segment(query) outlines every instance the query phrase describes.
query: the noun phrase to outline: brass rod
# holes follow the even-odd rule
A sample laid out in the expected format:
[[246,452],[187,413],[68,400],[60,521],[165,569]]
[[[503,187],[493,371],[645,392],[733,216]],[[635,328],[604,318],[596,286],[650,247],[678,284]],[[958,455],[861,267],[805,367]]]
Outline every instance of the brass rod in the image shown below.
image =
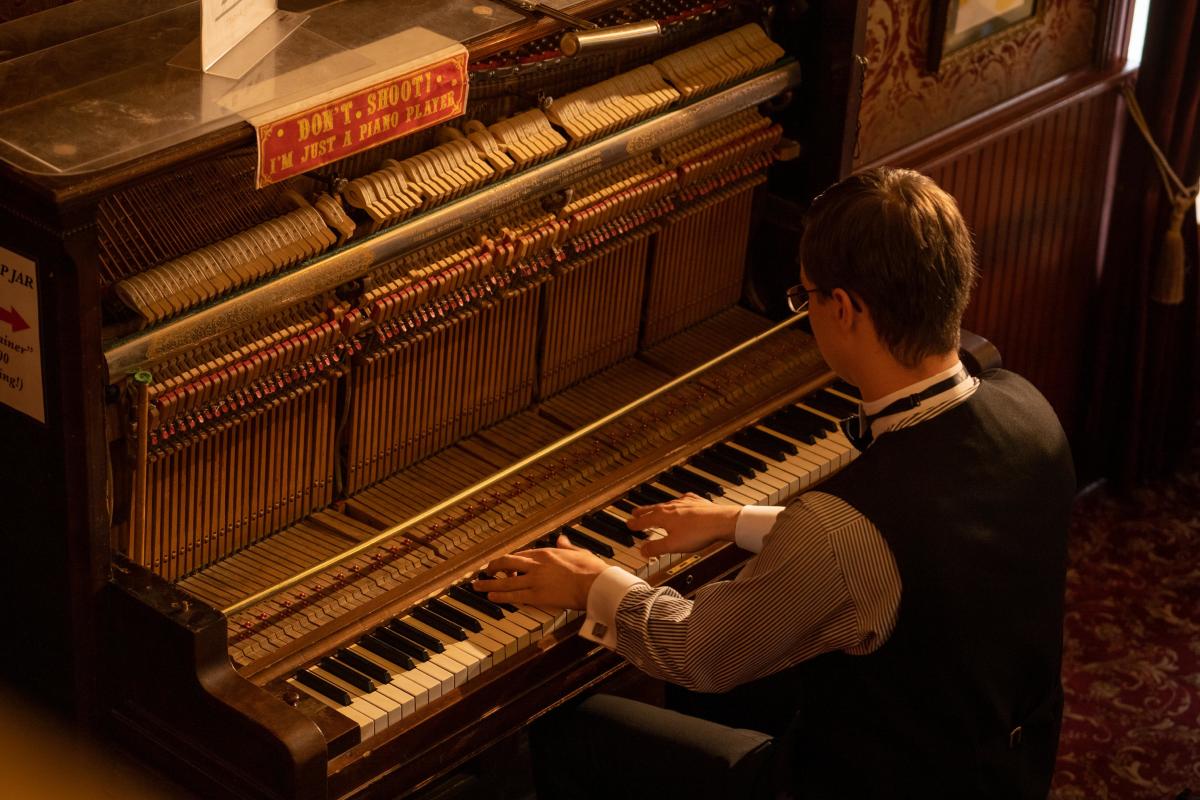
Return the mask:
[[652,400],[807,317],[807,310],[788,317],[782,322],[679,376],[624,406],[576,430],[553,443],[434,505],[337,555],[223,609],[222,613],[228,616],[243,610],[271,596],[384,542],[402,532],[458,504],[545,457],[573,443]]
[[588,176],[758,104],[799,84],[799,66],[792,61],[687,106],[668,112],[568,152],[547,163],[525,170],[465,197],[321,257],[293,271],[111,345],[104,352],[109,384],[175,355],[192,350],[207,341],[365,275],[375,265],[468,228],[526,202],[574,184]]
[[150,372],[140,371],[133,376],[136,389],[136,443],[133,491],[131,502],[129,557],[140,565],[148,566],[145,552],[146,498],[149,426],[149,388],[152,378]]

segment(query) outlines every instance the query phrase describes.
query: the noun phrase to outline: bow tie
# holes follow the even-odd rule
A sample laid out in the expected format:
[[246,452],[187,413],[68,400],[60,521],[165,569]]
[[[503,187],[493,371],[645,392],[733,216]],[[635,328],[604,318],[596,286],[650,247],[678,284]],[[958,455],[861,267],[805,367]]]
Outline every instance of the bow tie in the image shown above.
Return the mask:
[[968,379],[969,375],[963,367],[955,374],[918,392],[906,396],[891,403],[877,413],[870,415],[861,414],[841,420],[839,425],[843,433],[856,450],[863,453],[873,441],[872,425],[875,420],[919,407],[922,402],[951,388]]

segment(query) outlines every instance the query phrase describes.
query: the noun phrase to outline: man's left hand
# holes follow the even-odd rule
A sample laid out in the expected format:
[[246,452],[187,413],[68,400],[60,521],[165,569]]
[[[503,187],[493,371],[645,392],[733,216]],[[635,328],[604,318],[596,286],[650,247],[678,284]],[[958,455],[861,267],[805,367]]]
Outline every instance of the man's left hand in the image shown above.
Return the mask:
[[490,601],[520,604],[528,604],[570,609],[586,609],[588,594],[595,578],[610,566],[591,552],[572,545],[565,536],[559,535],[556,548],[543,548],[527,550],[497,558],[488,564],[487,570],[494,578],[473,581],[473,586],[477,591],[486,592]]

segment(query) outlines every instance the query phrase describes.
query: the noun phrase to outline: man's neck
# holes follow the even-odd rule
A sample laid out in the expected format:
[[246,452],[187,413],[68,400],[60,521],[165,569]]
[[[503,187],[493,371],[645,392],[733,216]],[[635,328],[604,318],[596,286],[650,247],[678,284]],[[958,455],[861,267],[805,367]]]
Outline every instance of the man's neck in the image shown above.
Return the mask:
[[933,376],[950,368],[959,360],[957,352],[952,352],[926,357],[914,367],[907,367],[888,356],[875,359],[860,379],[858,386],[864,402],[872,402]]

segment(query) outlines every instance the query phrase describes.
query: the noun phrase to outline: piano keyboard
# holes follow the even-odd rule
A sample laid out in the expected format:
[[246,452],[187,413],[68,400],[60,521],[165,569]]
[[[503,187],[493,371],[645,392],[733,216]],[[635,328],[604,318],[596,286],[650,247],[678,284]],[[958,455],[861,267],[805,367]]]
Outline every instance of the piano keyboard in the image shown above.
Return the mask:
[[[653,464],[741,419],[750,419],[763,404],[818,381],[825,369],[809,339],[797,331],[780,332],[718,369],[684,384],[446,512],[264,601],[229,615],[230,654],[242,668],[295,647],[293,643],[353,609],[381,602],[381,595],[422,585],[431,571],[449,573],[448,563],[498,549],[530,526],[599,500],[596,494],[618,488],[632,469],[648,474]],[[269,538],[185,576],[178,585],[215,608],[225,608],[330,558],[433,505],[657,387],[671,378],[767,328],[766,320],[735,307],[562,392],[533,409],[519,413],[325,509],[310,514]]]
[[[412,716],[455,688],[470,688],[469,681],[502,664],[579,617],[579,612],[493,602],[471,588],[473,573],[464,575],[442,592],[373,627],[369,633],[287,677],[286,684],[346,718],[358,728],[361,742]],[[837,421],[858,408],[850,386],[838,382],[788,404],[626,491],[623,495],[527,543],[531,547],[552,547],[560,534],[607,562],[651,581],[661,580],[686,554],[673,554],[646,559],[637,548],[640,540],[664,537],[662,530],[630,531],[625,524],[635,506],[665,502],[691,492],[724,504],[779,505],[849,463],[856,453],[838,427]]]

